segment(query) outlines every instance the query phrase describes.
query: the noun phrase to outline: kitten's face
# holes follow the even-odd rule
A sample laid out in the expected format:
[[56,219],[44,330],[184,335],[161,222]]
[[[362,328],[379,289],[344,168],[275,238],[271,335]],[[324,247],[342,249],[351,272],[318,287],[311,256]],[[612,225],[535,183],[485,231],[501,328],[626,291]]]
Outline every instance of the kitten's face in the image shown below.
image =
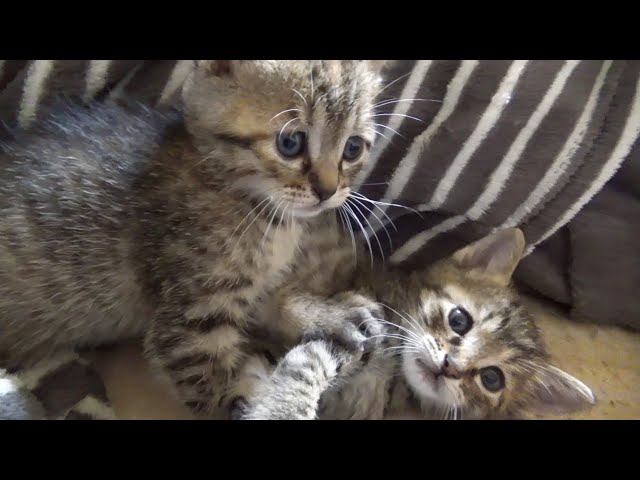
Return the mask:
[[[242,191],[259,200],[270,198],[273,205],[278,205],[281,214],[302,217],[316,215],[324,210],[339,207],[348,196],[351,182],[366,160],[375,134],[372,115],[373,100],[379,89],[378,67],[368,61],[284,61],[201,61],[185,91],[186,123],[203,155],[218,149],[217,158],[225,158],[223,165],[211,163],[210,167],[227,171],[231,187]],[[221,152],[221,139],[226,150]]]
[[[595,399],[590,389],[577,379],[547,363],[547,357],[537,329],[531,317],[519,303],[507,284],[514,266],[509,266],[506,258],[519,260],[520,254],[499,258],[505,252],[491,249],[519,248],[505,240],[504,233],[497,245],[485,244],[480,247],[490,249],[470,259],[471,263],[488,262],[469,269],[471,265],[449,260],[433,270],[427,277],[430,286],[414,296],[420,301],[409,310],[412,320],[403,323],[412,333],[405,332],[411,340],[406,340],[402,358],[403,369],[407,380],[415,394],[426,404],[434,406],[441,415],[450,418],[492,418],[519,417],[530,414],[566,413],[592,405]],[[499,281],[501,268],[504,281]]]

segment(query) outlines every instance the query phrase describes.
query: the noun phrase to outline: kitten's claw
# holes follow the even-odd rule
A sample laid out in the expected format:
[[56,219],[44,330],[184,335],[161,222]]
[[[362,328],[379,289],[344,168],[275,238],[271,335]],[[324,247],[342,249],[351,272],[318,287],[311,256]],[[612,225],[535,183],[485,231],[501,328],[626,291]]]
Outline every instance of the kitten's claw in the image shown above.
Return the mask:
[[244,397],[237,397],[230,403],[230,407],[229,420],[242,420],[246,414],[249,406],[248,403]]
[[303,341],[322,340],[331,341],[335,347],[349,353],[349,364],[354,360],[362,360],[368,357],[370,352],[380,344],[385,330],[385,324],[377,319],[384,318],[382,308],[376,303],[361,295],[350,293],[333,298],[339,303],[341,314],[327,320],[303,337]]

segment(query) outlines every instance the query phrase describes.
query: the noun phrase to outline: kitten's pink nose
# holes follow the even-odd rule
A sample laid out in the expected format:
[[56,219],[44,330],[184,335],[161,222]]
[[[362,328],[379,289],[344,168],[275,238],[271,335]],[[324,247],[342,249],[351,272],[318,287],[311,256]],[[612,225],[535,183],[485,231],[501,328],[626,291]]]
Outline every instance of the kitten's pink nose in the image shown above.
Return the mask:
[[321,187],[317,186],[313,186],[312,188],[314,192],[319,199],[320,201],[324,201],[330,198],[335,194],[336,190],[337,189],[325,189]]
[[458,379],[462,376],[460,371],[453,361],[453,359],[446,353],[444,360],[442,369],[441,374],[448,378]]
[[309,174],[309,180],[311,188],[321,202],[326,200],[332,197],[336,193],[337,189],[337,183],[330,182],[326,181],[323,182],[320,178],[314,171]]

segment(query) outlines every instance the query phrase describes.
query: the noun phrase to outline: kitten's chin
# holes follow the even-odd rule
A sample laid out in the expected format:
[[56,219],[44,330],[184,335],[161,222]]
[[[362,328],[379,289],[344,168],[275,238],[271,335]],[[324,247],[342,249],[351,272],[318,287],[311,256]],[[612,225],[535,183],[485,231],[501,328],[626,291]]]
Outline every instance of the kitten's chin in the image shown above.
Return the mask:
[[320,204],[319,205],[305,206],[295,207],[292,209],[294,217],[301,218],[309,218],[314,217],[329,209]]
[[335,202],[328,201],[322,203],[311,205],[294,206],[292,210],[295,217],[300,218],[309,218],[314,217],[324,212],[338,208],[342,205],[343,201]]

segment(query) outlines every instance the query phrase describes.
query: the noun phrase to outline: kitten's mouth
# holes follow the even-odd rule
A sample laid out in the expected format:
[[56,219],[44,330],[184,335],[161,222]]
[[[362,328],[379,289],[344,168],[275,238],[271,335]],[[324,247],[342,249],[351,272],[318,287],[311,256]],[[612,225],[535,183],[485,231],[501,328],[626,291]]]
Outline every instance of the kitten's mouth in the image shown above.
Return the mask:
[[440,402],[440,393],[442,385],[442,378],[437,374],[436,369],[431,367],[428,359],[423,358],[422,355],[418,356],[409,355],[404,358],[403,364],[403,368],[408,384],[414,393],[418,395],[421,399],[436,403]]
[[293,207],[293,215],[300,217],[312,217],[326,211],[335,209],[339,207],[343,202],[338,199],[335,200],[331,199],[324,202],[317,203],[312,205],[302,205]]
[[423,359],[419,358],[415,360],[416,364],[420,373],[421,378],[428,384],[434,387],[440,375],[440,372],[436,372],[432,367],[430,367]]

